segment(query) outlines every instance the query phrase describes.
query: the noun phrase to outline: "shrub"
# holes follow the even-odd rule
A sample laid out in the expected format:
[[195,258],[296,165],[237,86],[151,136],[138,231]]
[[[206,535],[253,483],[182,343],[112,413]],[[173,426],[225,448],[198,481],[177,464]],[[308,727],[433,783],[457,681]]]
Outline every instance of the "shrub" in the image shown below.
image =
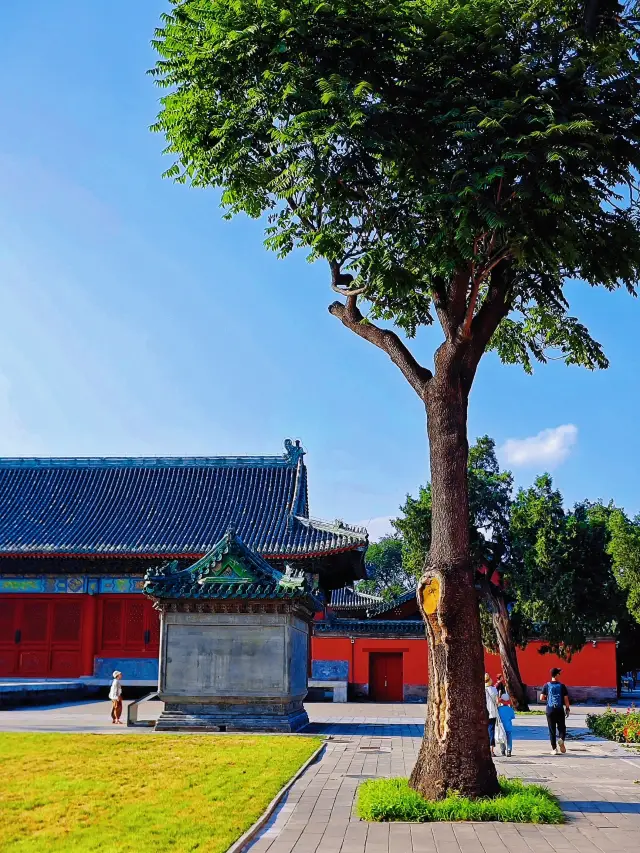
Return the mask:
[[607,739],[621,743],[640,744],[640,711],[629,709],[625,712],[619,712],[608,707],[604,714],[592,714],[587,716],[586,721],[588,727],[594,734]]
[[359,787],[357,807],[359,818],[370,821],[399,821],[420,822],[443,821],[490,821],[557,824],[565,821],[556,797],[544,786],[523,783],[519,780],[501,777],[500,782],[501,793],[497,797],[473,800],[453,794],[440,801],[428,801],[409,787],[407,779],[401,778],[368,780]]

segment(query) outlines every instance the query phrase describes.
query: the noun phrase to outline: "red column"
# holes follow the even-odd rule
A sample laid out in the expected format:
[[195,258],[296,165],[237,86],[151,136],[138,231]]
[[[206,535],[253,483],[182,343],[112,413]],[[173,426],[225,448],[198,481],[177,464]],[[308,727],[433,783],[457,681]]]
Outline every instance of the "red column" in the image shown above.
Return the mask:
[[94,671],[94,661],[96,638],[97,606],[97,596],[93,595],[88,595],[85,599],[82,626],[81,650],[82,666],[82,674],[92,676]]

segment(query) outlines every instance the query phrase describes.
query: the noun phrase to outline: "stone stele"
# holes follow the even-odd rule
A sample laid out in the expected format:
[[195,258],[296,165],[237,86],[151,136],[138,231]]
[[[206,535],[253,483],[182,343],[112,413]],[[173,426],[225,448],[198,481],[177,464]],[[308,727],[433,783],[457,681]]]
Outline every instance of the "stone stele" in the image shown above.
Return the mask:
[[318,604],[310,592],[306,578],[280,573],[244,545],[232,530],[211,551],[191,567],[181,570],[176,562],[146,573],[144,590],[161,612],[159,696],[166,706],[156,725],[156,731],[251,731],[294,732],[305,726],[309,720],[302,704],[307,692],[309,626]]

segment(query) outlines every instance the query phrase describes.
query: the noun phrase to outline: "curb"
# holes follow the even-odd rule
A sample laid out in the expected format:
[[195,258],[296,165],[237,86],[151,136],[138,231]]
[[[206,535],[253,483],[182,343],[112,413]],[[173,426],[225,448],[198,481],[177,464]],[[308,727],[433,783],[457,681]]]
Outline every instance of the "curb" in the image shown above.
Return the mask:
[[265,825],[269,822],[283,798],[293,785],[320,756],[326,746],[326,741],[318,748],[286,784],[279,791],[263,813],[253,825],[235,842],[228,849],[225,853],[241,853],[251,841],[252,842]]

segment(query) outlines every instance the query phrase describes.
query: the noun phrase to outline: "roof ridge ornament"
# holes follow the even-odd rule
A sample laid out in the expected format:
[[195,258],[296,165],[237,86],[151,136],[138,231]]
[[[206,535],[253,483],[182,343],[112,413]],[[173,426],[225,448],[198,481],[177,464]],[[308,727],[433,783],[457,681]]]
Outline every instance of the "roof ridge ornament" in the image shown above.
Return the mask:
[[297,439],[294,441],[288,438],[284,442],[285,451],[284,456],[286,462],[296,466],[303,457],[305,453],[300,441]]

